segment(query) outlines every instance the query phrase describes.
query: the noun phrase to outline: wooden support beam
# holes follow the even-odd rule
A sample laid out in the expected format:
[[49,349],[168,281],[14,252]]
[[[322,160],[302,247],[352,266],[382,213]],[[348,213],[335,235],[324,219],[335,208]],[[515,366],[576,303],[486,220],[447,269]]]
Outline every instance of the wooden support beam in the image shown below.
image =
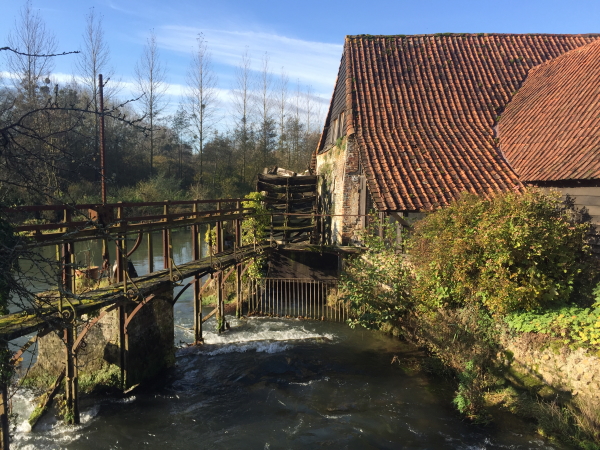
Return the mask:
[[8,402],[8,393],[6,384],[3,383],[0,387],[0,450],[8,450],[9,448],[10,433],[8,415],[9,411]]
[[[169,253],[169,249],[168,228],[165,227],[162,233],[163,237],[163,269],[168,269],[170,266]],[[163,208],[163,212],[166,217],[169,213],[169,206],[166,200]],[[164,219],[165,222],[168,222],[168,219]]]

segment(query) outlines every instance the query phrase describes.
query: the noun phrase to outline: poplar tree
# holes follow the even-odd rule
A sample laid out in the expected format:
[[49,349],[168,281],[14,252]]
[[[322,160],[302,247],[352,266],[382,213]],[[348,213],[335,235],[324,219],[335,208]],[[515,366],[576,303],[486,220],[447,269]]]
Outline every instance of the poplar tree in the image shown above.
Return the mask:
[[153,176],[154,138],[154,133],[156,129],[156,122],[167,105],[164,97],[167,89],[166,76],[166,68],[161,64],[155,33],[151,30],[142,54],[135,66],[134,70],[135,74],[135,82],[138,93],[142,95],[140,100],[142,105],[142,112],[147,119],[149,124],[150,150],[149,154],[150,162],[150,175]]
[[214,128],[214,126],[218,119],[216,114],[218,103],[217,78],[212,68],[212,59],[205,40],[203,34],[199,34],[197,38],[197,46],[192,55],[192,59],[187,74],[187,98],[190,108],[191,118],[197,141],[197,150],[200,158],[200,168],[199,181],[202,186],[203,183],[204,161],[204,147],[208,135]]

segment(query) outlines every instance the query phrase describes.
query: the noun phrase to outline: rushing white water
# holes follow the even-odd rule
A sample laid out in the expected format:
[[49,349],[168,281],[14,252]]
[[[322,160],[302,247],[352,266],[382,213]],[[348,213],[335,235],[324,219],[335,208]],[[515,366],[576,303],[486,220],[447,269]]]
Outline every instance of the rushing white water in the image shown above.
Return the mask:
[[231,330],[220,335],[214,333],[214,323],[206,322],[204,346],[182,348],[177,353],[177,362],[159,386],[136,390],[133,396],[125,398],[95,398],[82,400],[82,425],[67,427],[48,414],[33,433],[23,423],[33,408],[31,392],[21,390],[12,398],[19,415],[13,438],[13,449],[123,449],[138,448],[265,449],[323,447],[359,449],[367,448],[454,449],[553,449],[527,430],[504,430],[500,427],[480,428],[465,424],[446,399],[435,393],[435,383],[423,374],[407,374],[393,359],[415,358],[415,349],[387,336],[362,330],[352,330],[342,324],[262,318],[240,319],[229,318]]

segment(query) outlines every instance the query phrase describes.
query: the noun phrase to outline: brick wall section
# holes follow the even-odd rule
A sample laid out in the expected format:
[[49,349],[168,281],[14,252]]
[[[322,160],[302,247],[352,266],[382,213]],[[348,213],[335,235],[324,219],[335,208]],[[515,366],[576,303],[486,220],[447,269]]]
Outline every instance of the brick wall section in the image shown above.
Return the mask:
[[347,148],[347,156],[345,164],[344,192],[343,199],[343,205],[344,219],[342,231],[342,244],[347,245],[354,237],[358,221],[359,207],[359,202],[360,198],[359,189],[360,184],[358,177],[361,175],[358,148],[355,141],[352,136],[348,141]]

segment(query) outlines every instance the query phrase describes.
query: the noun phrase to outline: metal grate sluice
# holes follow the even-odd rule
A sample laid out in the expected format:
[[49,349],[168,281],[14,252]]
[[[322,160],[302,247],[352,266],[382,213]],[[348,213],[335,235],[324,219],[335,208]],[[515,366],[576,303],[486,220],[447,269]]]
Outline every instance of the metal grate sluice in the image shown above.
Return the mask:
[[264,278],[262,279],[249,279],[243,288],[244,301],[247,301],[250,314],[256,314],[280,317],[292,317],[339,322],[345,322],[349,317],[347,306],[337,301],[337,281],[321,281],[310,279],[284,278]]

